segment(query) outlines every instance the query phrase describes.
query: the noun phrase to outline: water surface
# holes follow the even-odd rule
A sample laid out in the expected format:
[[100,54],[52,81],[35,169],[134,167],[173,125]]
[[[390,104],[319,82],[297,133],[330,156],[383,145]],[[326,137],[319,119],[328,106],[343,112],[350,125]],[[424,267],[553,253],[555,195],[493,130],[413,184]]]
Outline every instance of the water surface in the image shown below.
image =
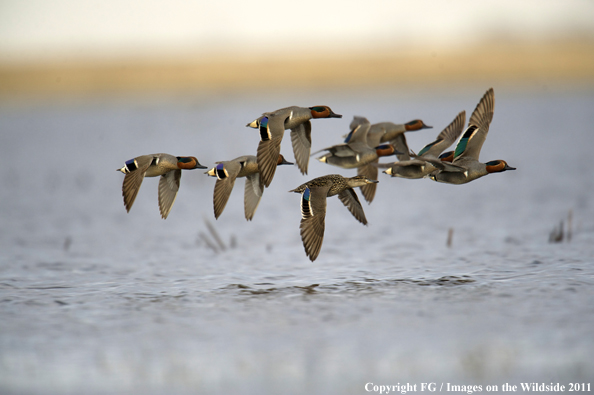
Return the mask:
[[[204,165],[256,152],[258,132],[244,126],[263,112],[290,105],[328,104],[344,118],[313,121],[313,151],[339,142],[354,114],[365,116],[373,122],[421,119],[435,128],[407,135],[410,147],[417,152],[464,109],[468,117],[488,86],[456,92],[334,92],[253,98],[239,97],[82,101],[74,105],[50,104],[8,105],[0,110],[1,189],[0,194],[0,387],[3,393],[90,394],[238,393],[361,394],[367,382],[386,384],[431,382],[480,385],[528,382],[591,382],[594,369],[594,203],[594,184],[588,166],[594,141],[593,93],[495,89],[497,110],[480,159],[504,159],[518,171],[491,175],[461,187],[381,175],[375,202],[364,206],[369,226],[360,225],[335,198],[329,199],[324,246],[314,264],[306,258],[299,235],[299,195],[287,192],[309,179],[329,173],[355,174],[311,160],[309,176],[302,176],[296,166],[279,168],[251,223],[243,218],[243,180],[239,180],[222,217],[215,222],[212,211],[213,180],[199,170],[184,172],[177,200],[166,222],[160,218],[157,203],[157,179],[146,179],[130,214],[124,210],[121,195],[122,174],[114,172],[129,158],[155,152],[197,156]],[[572,212],[571,242],[548,243],[549,233]],[[203,220],[212,221],[227,248],[216,253],[203,239],[213,240]],[[291,161],[293,156],[288,135],[281,152]],[[449,228],[454,230],[452,247],[445,246]]]

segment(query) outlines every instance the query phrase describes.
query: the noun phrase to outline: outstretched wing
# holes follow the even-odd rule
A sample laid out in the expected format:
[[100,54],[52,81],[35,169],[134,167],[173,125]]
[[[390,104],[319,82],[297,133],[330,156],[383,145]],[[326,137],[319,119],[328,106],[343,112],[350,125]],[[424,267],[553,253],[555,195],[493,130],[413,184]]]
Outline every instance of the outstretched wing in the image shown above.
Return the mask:
[[126,210],[129,212],[136,198],[141,185],[145,176],[146,171],[150,166],[154,158],[154,155],[145,155],[135,158],[134,160],[137,166],[136,170],[130,172],[125,175],[122,188],[122,194]]
[[[375,159],[374,161],[366,165],[359,167],[357,174],[359,175],[363,175],[372,180],[378,180],[378,159]],[[376,193],[377,187],[377,183],[370,183],[372,184],[367,184],[360,187],[362,193],[365,199],[368,203],[372,202]]]
[[359,116],[354,116],[353,119],[348,127],[352,130],[356,128],[357,126],[365,124],[370,124],[369,120],[367,118]]
[[260,120],[260,134],[261,140],[258,146],[257,155],[257,161],[259,170],[265,187],[269,186],[274,176],[280,152],[280,147],[282,139],[284,135],[284,124],[287,116],[282,109],[272,113],[266,113],[264,117]]
[[252,175],[248,175],[246,179],[244,197],[244,208],[245,216],[246,220],[252,220],[259,203],[262,196],[264,187],[260,180],[260,177],[258,173]]
[[299,125],[291,130],[291,137],[294,154],[296,162],[302,174],[307,174],[308,168],[309,158],[311,150],[311,123],[309,120]]
[[477,105],[470,118],[468,127],[460,139],[455,149],[454,160],[460,158],[467,157],[478,160],[480,151],[489,131],[489,127],[493,117],[495,100],[493,88],[490,88],[481,99]]
[[368,120],[366,123],[362,123],[354,127],[347,135],[344,142],[350,144],[359,143],[367,145],[368,141],[367,137],[371,126]]
[[265,187],[269,186],[274,176],[276,170],[281,148],[282,135],[280,138],[274,138],[270,140],[260,142],[258,146],[257,155],[257,161],[262,181]]
[[329,186],[312,188],[306,187],[302,194],[301,205],[302,218],[300,225],[300,233],[305,251],[310,260],[313,261],[316,259],[320,252],[323,240],[325,227],[326,201]]
[[159,181],[158,196],[160,212],[163,219],[166,219],[172,207],[177,195],[179,189],[182,169],[176,169],[178,170],[173,170],[161,176]]
[[406,138],[404,133],[402,133],[393,138],[388,142],[393,145],[396,151],[400,152],[396,155],[399,161],[409,160],[410,158],[409,148],[407,144]]
[[367,221],[361,204],[359,200],[355,191],[351,188],[347,188],[342,192],[338,194],[340,200],[347,208],[356,219],[363,224],[366,225]]
[[217,178],[214,189],[213,198],[213,206],[215,218],[218,219],[222,213],[228,201],[236,180],[236,178],[241,169],[241,164],[235,160],[233,161],[228,161],[220,162],[224,167],[224,171],[221,172],[221,178]]
[[418,153],[419,156],[431,156],[436,157],[455,142],[462,132],[465,122],[465,111],[461,111],[456,117],[437,137],[435,141],[424,146]]

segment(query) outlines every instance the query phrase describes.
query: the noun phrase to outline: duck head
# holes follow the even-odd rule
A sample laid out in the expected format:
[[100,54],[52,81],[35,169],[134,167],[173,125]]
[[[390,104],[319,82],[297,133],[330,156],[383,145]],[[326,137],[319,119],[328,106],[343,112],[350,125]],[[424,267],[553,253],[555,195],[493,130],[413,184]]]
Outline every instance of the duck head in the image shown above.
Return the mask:
[[376,147],[375,146],[376,153],[379,157],[393,155],[398,154],[402,154],[402,153],[396,150],[392,144],[383,144]]
[[178,160],[177,165],[179,169],[186,169],[190,170],[195,169],[204,169],[208,168],[206,166],[202,166],[198,161],[196,157],[191,156],[187,157],[182,157],[178,156],[177,159]]
[[328,106],[324,106],[323,105],[319,106],[309,107],[311,111],[312,118],[342,118],[342,115],[334,113]]
[[510,166],[503,160],[493,160],[495,161],[490,161],[486,163],[485,162],[487,172],[489,173],[502,172],[509,170],[516,170],[516,168]]
[[429,129],[433,127],[431,126],[425,125],[423,121],[418,119],[409,122],[404,125],[406,131],[417,131],[423,129]]
[[371,184],[380,182],[377,180],[373,180],[363,175],[359,175],[349,178],[347,178],[347,181],[350,187],[356,187],[363,186],[367,184]]
[[280,165],[293,165],[294,163],[286,161],[286,160],[281,153],[280,155],[279,153],[279,157],[277,162],[277,166]]

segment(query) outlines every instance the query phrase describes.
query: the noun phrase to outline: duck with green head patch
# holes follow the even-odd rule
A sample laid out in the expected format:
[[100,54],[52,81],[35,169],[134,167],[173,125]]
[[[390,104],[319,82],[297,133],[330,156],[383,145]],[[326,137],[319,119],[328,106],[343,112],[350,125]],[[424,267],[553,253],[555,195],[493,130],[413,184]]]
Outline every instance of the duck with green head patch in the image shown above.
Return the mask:
[[[390,143],[399,151],[398,158],[399,161],[410,159],[408,146],[406,141],[405,132],[413,132],[425,129],[430,129],[433,127],[426,125],[421,119],[416,119],[404,124],[398,124],[391,122],[383,122],[371,124],[367,135],[367,144],[372,147],[378,146],[382,143]],[[366,118],[356,116],[351,123],[351,128],[362,122],[366,121]]]
[[195,157],[187,157],[175,156],[163,153],[157,154],[145,155],[126,161],[124,166],[118,170],[125,174],[122,190],[125,208],[129,212],[136,198],[144,177],[155,177],[160,176],[158,191],[158,199],[160,212],[163,219],[167,218],[175,200],[179,189],[182,169],[191,170],[200,168],[205,169],[206,167],[201,165]]
[[388,169],[383,172],[393,177],[399,177],[411,179],[417,179],[425,177],[437,169],[430,161],[439,159],[443,161],[449,159],[449,154],[442,158],[440,154],[446,148],[453,144],[460,135],[464,127],[465,121],[465,111],[461,111],[456,117],[438,136],[436,140],[424,146],[417,155],[412,155],[413,158],[392,163],[378,164],[378,167]]
[[[387,143],[394,147],[396,156],[399,161],[409,160],[410,156],[405,134],[407,132],[412,132],[432,128],[419,119],[416,119],[403,124],[398,124],[391,122],[381,122],[370,125],[366,137],[366,142],[369,147],[378,147],[383,143]],[[358,174],[367,176],[371,179],[378,179],[378,168],[379,156],[369,163],[358,168]],[[373,201],[377,188],[377,184],[370,184],[360,188],[365,199],[370,203]],[[365,117],[355,116],[350,125],[351,130],[358,126],[369,122]]]
[[515,168],[510,166],[503,160],[490,161],[482,164],[479,160],[479,156],[482,146],[486,139],[493,116],[495,100],[493,88],[490,88],[483,96],[473,112],[469,121],[469,126],[463,134],[458,143],[454,152],[454,158],[451,164],[438,160],[432,161],[432,164],[438,169],[428,176],[434,181],[452,184],[463,184],[477,179],[491,173],[502,172],[509,170],[515,170]]
[[[383,144],[372,147],[368,145],[367,135],[370,128],[370,123],[364,117],[356,117],[358,122],[347,136],[344,143],[325,148],[316,152],[328,151],[317,160],[335,166],[347,169],[357,168],[359,175],[363,175],[373,180],[377,180],[377,168],[368,164],[377,162],[379,157],[399,154],[392,144]],[[370,204],[374,198],[376,183],[366,185],[374,193],[368,193],[362,188],[363,195]]]
[[383,144],[371,147],[367,143],[367,134],[370,125],[368,121],[367,123],[359,123],[347,136],[344,143],[322,149],[311,155],[314,155],[322,151],[327,151],[327,153],[317,159],[321,162],[347,169],[358,168],[375,160],[379,157],[393,155],[397,153],[394,147],[390,144]]
[[303,175],[307,173],[311,147],[311,119],[326,118],[341,118],[343,115],[336,114],[327,106],[316,106],[307,108],[295,106],[290,106],[272,112],[268,112],[245,126],[259,129],[261,140],[258,146],[257,155],[257,160],[260,171],[260,177],[265,187],[269,186],[275,174],[277,158],[280,153],[280,145],[286,129],[290,129],[292,144],[296,162]]
[[[217,166],[204,173],[217,178],[214,189],[213,198],[213,205],[215,218],[218,219],[222,213],[228,201],[237,177],[246,177],[244,197],[244,211],[246,220],[251,221],[258,206],[264,190],[264,186],[261,181],[259,169],[256,157],[251,155],[244,155],[229,161],[225,161],[217,162]],[[279,154],[277,161],[277,165],[292,165],[293,163],[286,161],[284,157]]]
[[366,226],[367,221],[361,204],[353,188],[379,182],[360,175],[349,178],[336,174],[332,174],[313,179],[288,192],[293,192],[302,194],[301,203],[301,209],[302,217],[300,225],[300,233],[305,251],[310,260],[313,261],[317,258],[320,252],[323,240],[325,227],[326,201],[327,197],[338,195],[340,200],[357,220]]

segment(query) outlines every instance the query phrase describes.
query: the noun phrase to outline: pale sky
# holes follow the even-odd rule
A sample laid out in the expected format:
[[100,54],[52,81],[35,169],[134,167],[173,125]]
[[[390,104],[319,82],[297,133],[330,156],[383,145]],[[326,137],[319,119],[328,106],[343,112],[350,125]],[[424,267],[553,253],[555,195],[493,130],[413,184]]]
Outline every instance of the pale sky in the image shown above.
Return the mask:
[[419,0],[304,0],[289,2],[278,0],[221,0],[215,1],[165,0],[0,0],[0,61],[10,62],[30,59],[92,57],[100,58],[131,55],[185,54],[190,56],[215,50],[258,55],[270,52],[326,51],[373,48],[390,45],[407,47],[422,46],[463,45],[502,35],[510,39],[560,38],[573,35],[594,38],[594,0],[451,0],[447,1]]

